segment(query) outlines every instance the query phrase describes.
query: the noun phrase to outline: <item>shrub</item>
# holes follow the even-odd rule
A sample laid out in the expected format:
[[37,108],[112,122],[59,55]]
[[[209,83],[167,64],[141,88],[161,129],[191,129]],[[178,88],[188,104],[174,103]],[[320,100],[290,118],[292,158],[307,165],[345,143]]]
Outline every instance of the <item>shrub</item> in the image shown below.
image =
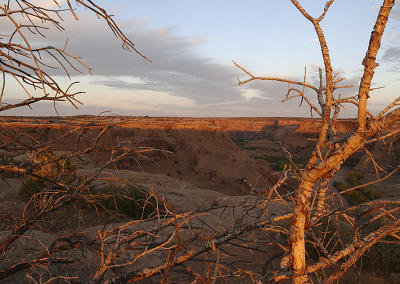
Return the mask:
[[382,197],[382,194],[372,189],[368,188],[365,188],[361,189],[362,192],[369,200],[373,200],[378,199]]
[[[343,248],[341,244],[340,239],[344,236],[348,234],[343,227],[337,227],[335,221],[330,218],[323,218],[320,223],[313,227],[312,230],[313,234],[319,239],[324,247],[328,252],[333,253]],[[309,258],[316,261],[319,257],[324,255],[324,254],[319,247],[315,246],[308,242],[306,242],[306,250]]]
[[239,140],[235,140],[233,141],[237,144],[236,145],[243,149],[248,142],[248,140],[244,139],[240,139]]
[[343,194],[350,204],[353,205],[364,203],[368,201],[368,199],[364,194],[357,190],[353,190],[353,191],[346,192]]
[[69,160],[71,159],[64,159],[66,160],[62,160],[60,164],[61,168],[61,169],[62,181],[67,184],[70,185],[77,179],[76,170],[76,166]]
[[356,167],[360,160],[360,157],[352,157],[348,158],[343,164],[343,167],[352,168]]
[[[388,236],[381,241],[383,242],[378,242],[371,247],[361,259],[362,267],[366,270],[373,271],[378,274],[395,273],[400,273],[400,244],[395,236]],[[393,223],[392,217],[398,218],[400,216],[398,214],[394,214],[394,216],[383,216],[368,224],[363,228],[363,233],[368,234],[376,231],[385,226],[389,225]],[[366,223],[375,216],[372,212],[364,216]],[[389,283],[399,283],[399,281],[394,282]]]
[[[345,192],[343,195],[348,201],[351,205],[354,205],[366,202],[370,200],[374,200],[382,197],[382,194],[372,189],[368,188],[360,188],[360,189],[349,191],[351,192]],[[333,186],[340,192],[348,189],[362,184],[361,180],[362,178],[361,174],[354,172],[349,172],[346,176],[346,183],[335,181],[333,182]]]
[[377,243],[370,249],[367,252],[362,258],[362,264],[364,268],[383,274],[384,273],[400,273],[400,244]]
[[[105,208],[114,213],[134,218],[148,218],[155,214],[157,207],[158,200],[154,196],[150,196],[149,192],[144,186],[136,185],[129,185],[123,186],[109,185],[102,188],[96,193],[99,194],[99,201]],[[159,211],[165,211],[164,205],[160,202],[158,205]]]
[[54,180],[57,179],[64,183],[68,184],[72,184],[72,183],[76,178],[76,168],[74,164],[68,159],[61,159],[54,162],[48,162],[57,159],[57,157],[50,149],[46,148],[47,149],[41,149],[37,150],[37,153],[34,153],[33,160],[33,166],[43,164],[39,167],[35,167],[34,174]]
[[353,187],[361,184],[361,181],[362,177],[359,173],[355,172],[348,172],[346,176],[346,181],[350,187]]
[[23,183],[20,187],[18,191],[19,196],[24,199],[27,200],[29,200],[34,194],[39,193],[43,190],[45,186],[43,182],[30,178],[24,182]]
[[253,156],[253,158],[257,159],[261,159],[265,160],[269,162],[272,169],[276,171],[281,171],[286,167],[284,166],[288,167],[289,162],[287,161],[285,157],[275,156]]
[[[265,160],[269,162],[273,170],[278,171],[283,171],[285,167],[288,168],[290,164],[286,157],[280,156],[253,156],[253,158]],[[304,167],[307,161],[305,158],[299,157],[301,158],[294,158],[293,162],[300,168]]]
[[347,184],[342,182],[334,181],[333,184],[336,189],[340,192],[350,188],[351,187]]
[[247,146],[249,147],[243,146],[242,149],[245,150],[251,150],[252,151],[257,150],[257,148],[253,146]]
[[[33,166],[43,163],[45,164],[32,170],[34,174],[44,178],[57,181],[66,185],[73,185],[74,182],[78,181],[78,178],[76,174],[76,168],[74,164],[68,159],[61,159],[55,162],[47,163],[46,162],[57,159],[57,157],[52,151],[48,149],[38,150],[38,153],[34,155],[33,162]],[[29,199],[36,193],[40,193],[46,187],[45,183],[36,177],[30,177],[27,181],[22,184],[19,189],[19,196],[24,199]]]

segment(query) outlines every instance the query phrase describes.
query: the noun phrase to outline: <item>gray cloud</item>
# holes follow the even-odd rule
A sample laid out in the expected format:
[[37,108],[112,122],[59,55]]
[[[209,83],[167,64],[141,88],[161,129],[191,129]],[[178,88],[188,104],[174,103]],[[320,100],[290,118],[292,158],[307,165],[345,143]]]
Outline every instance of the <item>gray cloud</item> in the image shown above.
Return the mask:
[[[201,54],[196,49],[206,39],[181,37],[174,35],[174,29],[170,28],[162,29],[145,29],[145,25],[141,22],[133,21],[122,23],[123,29],[128,31],[127,35],[134,41],[139,49],[154,62],[150,63],[137,55],[128,52],[121,49],[120,44],[107,29],[104,24],[97,21],[91,16],[85,17],[81,15],[81,19],[78,23],[71,20],[66,21],[66,32],[60,33],[50,33],[45,40],[36,41],[37,45],[46,44],[51,44],[62,47],[65,39],[69,37],[68,50],[73,54],[81,57],[86,64],[94,69],[93,76],[88,82],[93,85],[104,86],[132,92],[146,90],[150,91],[165,92],[173,96],[185,98],[192,100],[196,103],[188,107],[165,105],[154,101],[154,107],[147,105],[126,105],[126,109],[111,106],[107,107],[93,106],[93,101],[88,100],[87,105],[80,109],[80,113],[97,113],[112,108],[114,112],[121,114],[149,115],[158,116],[166,115],[189,116],[299,116],[308,114],[309,108],[305,106],[299,111],[298,106],[299,100],[293,100],[282,105],[281,101],[287,90],[287,85],[283,83],[260,81],[255,81],[243,86],[238,87],[236,79],[238,77],[246,79],[246,75],[235,68],[231,62],[219,63],[207,55]],[[55,113],[47,104],[38,104],[28,115]],[[77,114],[73,109],[63,105],[61,114]],[[243,95],[249,90],[256,90],[256,95],[247,98]],[[287,78],[302,81],[300,73],[298,78]],[[53,74],[61,75],[61,71]],[[80,74],[72,72],[75,76]],[[315,93],[310,95],[315,98]],[[98,101],[96,105],[102,104]]]
[[[173,28],[159,29],[143,29],[143,23],[136,24],[136,22],[122,23],[124,30],[128,30],[128,35],[136,44],[139,49],[154,62],[150,63],[137,55],[128,52],[121,49],[120,44],[102,23],[83,17],[80,22],[66,21],[67,31],[62,33],[51,33],[45,40],[59,46],[65,38],[69,37],[68,49],[72,54],[80,56],[86,64],[94,69],[91,84],[104,86],[133,91],[138,90],[144,90],[168,92],[170,95],[192,99],[197,105],[202,106],[225,103],[232,101],[246,104],[253,99],[248,100],[242,96],[247,89],[257,89],[260,96],[279,99],[286,89],[286,85],[267,82],[249,84],[245,86],[238,87],[236,77],[247,77],[241,71],[236,69],[230,61],[225,64],[219,63],[207,55],[201,54],[197,51],[198,45],[208,39],[194,37],[190,38],[175,36]],[[57,75],[62,74],[60,69]],[[71,73],[77,75],[76,71]]]
[[[127,34],[153,62],[152,64],[137,55],[129,53],[121,48],[118,41],[100,23],[83,19],[81,23],[70,23],[71,26],[67,33],[51,33],[47,39],[59,45],[67,35],[69,39],[68,49],[72,54],[80,56],[86,64],[94,69],[93,74],[101,79],[93,80],[93,84],[110,86],[116,88],[153,90],[169,92],[176,96],[187,97],[193,99],[198,103],[205,103],[237,99],[242,96],[239,91],[233,88],[235,84],[235,69],[231,66],[226,66],[215,62],[210,58],[194,52],[196,48],[195,39],[173,36],[173,29],[145,30],[141,29],[137,30],[135,24],[126,25],[125,30],[135,30]],[[142,84],[137,84],[124,82],[119,78],[122,76],[137,79],[139,78]],[[61,70],[55,74],[62,75]]]
[[394,63],[399,62],[400,64],[400,46],[393,46],[395,47],[390,47],[386,49],[384,54],[382,58],[390,63]]
[[389,22],[388,33],[391,40],[387,43],[387,47],[385,48],[381,58],[382,58],[383,62],[389,66],[390,70],[396,72],[400,71],[400,39],[399,41],[400,31],[399,27],[400,25],[400,4],[396,3],[392,9],[390,21]]
[[386,49],[385,50],[382,56],[382,59],[385,64],[387,64],[389,70],[395,72],[399,72],[400,70],[400,44],[399,42],[398,46],[392,46]]

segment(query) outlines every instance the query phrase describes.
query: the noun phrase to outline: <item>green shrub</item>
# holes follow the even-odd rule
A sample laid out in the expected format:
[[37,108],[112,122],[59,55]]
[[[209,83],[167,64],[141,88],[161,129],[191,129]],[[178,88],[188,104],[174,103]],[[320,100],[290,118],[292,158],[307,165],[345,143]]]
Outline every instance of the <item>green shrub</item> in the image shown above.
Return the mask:
[[333,182],[333,186],[337,189],[341,188],[340,187],[343,183],[342,182],[334,181]]
[[252,146],[246,147],[247,146],[243,146],[242,149],[245,150],[253,150],[251,151],[257,150],[257,148]]
[[286,169],[288,167],[289,163],[285,157],[275,156],[253,156],[253,158],[257,159],[261,159],[265,160],[269,162],[272,169],[276,171],[282,171],[285,167],[286,165]]
[[362,177],[359,173],[355,172],[348,172],[346,176],[346,181],[350,187],[353,187],[361,184],[361,181]]
[[249,141],[245,139],[242,139],[234,141],[236,144],[238,146],[243,149],[248,142]]
[[[284,170],[285,167],[288,168],[290,164],[286,157],[280,156],[254,156],[254,158],[258,159],[262,159],[268,161],[270,164],[273,170],[280,171]],[[299,157],[301,158],[296,158],[292,161],[300,168],[303,168],[305,165],[307,161],[305,158]]]
[[274,168],[275,169],[277,169],[279,171],[285,170],[284,169],[289,167],[290,163],[285,160],[281,160],[281,162],[280,160]]
[[372,189],[368,188],[365,188],[361,189],[362,192],[369,200],[373,200],[378,199],[382,197],[382,194]]
[[[351,192],[346,192],[342,195],[349,201],[350,204],[354,205],[377,199],[383,197],[380,193],[372,189],[368,188],[360,188],[360,189],[349,191]],[[362,184],[362,177],[360,173],[354,172],[349,172],[346,176],[346,183],[335,181],[333,182],[333,186],[340,192],[348,189]]]
[[73,183],[76,178],[76,168],[74,164],[68,158],[64,158],[57,160],[58,156],[53,153],[51,149],[46,148],[42,149],[40,148],[35,151],[32,160],[33,164],[32,165],[34,170],[33,173],[39,176],[47,178],[51,180],[57,180],[61,182],[69,185]]
[[19,196],[24,199],[27,200],[29,200],[34,194],[39,193],[44,189],[45,185],[41,181],[30,178],[29,178],[21,185],[18,191]]
[[343,167],[352,168],[356,167],[360,160],[360,157],[352,157],[348,158],[343,164]]
[[75,182],[77,178],[76,171],[76,166],[68,159],[64,160],[62,160],[62,162],[60,164],[61,167],[60,174],[62,178],[62,182],[68,185],[69,185],[73,184],[74,180]]
[[342,182],[334,181],[333,184],[336,189],[340,192],[350,188],[351,187],[347,184]]
[[[361,260],[362,266],[365,270],[373,271],[377,274],[396,273],[400,273],[400,244],[397,239],[393,236],[386,236],[382,241],[375,244],[364,254]],[[388,225],[393,224],[394,220],[389,216],[384,216],[370,223],[363,228],[363,234],[367,235],[378,230],[383,227]],[[374,212],[370,212],[370,213],[364,216],[365,220],[370,220],[374,216]],[[394,214],[395,217],[399,218],[400,215]],[[395,282],[389,282],[392,283],[400,283],[397,281]]]
[[[150,195],[146,187],[138,185],[135,186],[131,185],[122,186],[110,185],[100,189],[97,193],[99,196],[100,202],[105,208],[114,213],[134,218],[145,218],[153,216],[157,209],[157,201],[156,197]],[[165,211],[164,203],[159,202],[158,206],[160,211]]]
[[[52,180],[59,182],[66,185],[72,185],[78,181],[79,179],[76,174],[76,168],[74,164],[68,159],[62,159],[56,162],[47,164],[34,171],[33,173],[39,176]],[[29,199],[36,193],[40,193],[46,187],[45,183],[38,178],[34,177],[29,177],[26,182],[21,185],[19,189],[19,196],[24,199]],[[40,153],[40,155],[35,156],[36,163],[45,162],[51,159],[55,159],[57,157],[49,150]],[[53,189],[57,189],[56,187]]]
[[370,249],[367,252],[362,258],[362,264],[364,268],[378,273],[400,273],[400,244],[377,243]]
[[364,203],[368,201],[368,199],[364,194],[357,190],[353,190],[353,191],[346,192],[343,194],[347,200],[351,205],[354,205]]
[[[344,234],[343,230],[344,228],[337,227],[335,221],[331,218],[323,218],[320,223],[312,228],[312,231],[317,238],[320,239],[324,247],[329,253],[333,253],[342,248],[341,244],[340,239]],[[306,242],[306,248],[307,254],[310,259],[317,260],[319,257],[324,255],[324,254],[319,247],[315,246],[308,242]]]

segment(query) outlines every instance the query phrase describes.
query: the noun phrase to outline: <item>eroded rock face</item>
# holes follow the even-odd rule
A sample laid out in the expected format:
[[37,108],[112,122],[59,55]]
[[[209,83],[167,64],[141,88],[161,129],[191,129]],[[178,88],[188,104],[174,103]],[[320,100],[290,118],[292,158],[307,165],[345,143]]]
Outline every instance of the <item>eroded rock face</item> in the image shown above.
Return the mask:
[[[114,126],[104,133],[98,141],[96,152],[87,155],[93,163],[90,167],[103,165],[118,153],[112,153],[109,149],[116,145],[124,145],[132,147],[151,147],[155,150],[145,153],[143,158],[132,153],[109,166],[117,169],[139,171],[162,174],[187,181],[200,188],[215,190],[225,194],[234,195],[240,195],[248,193],[251,185],[257,184],[262,185],[271,173],[268,162],[253,159],[232,141],[225,131],[220,127],[213,124],[212,120],[170,119],[130,119]],[[64,119],[60,118],[41,121],[37,119],[21,119],[14,121],[3,121],[3,128],[10,136],[19,137],[24,143],[29,144],[40,142],[51,142],[53,151],[81,151],[93,145],[107,121],[93,121],[74,119]],[[11,149],[20,147],[15,141],[5,139],[1,142]],[[70,132],[70,136],[59,138]]]
[[[313,143],[306,138],[316,138],[321,125],[320,121],[302,118],[159,118],[137,117],[105,117],[97,118],[81,116],[80,117],[31,118],[1,117],[0,122],[1,128],[11,136],[17,137],[27,144],[34,144],[39,141],[46,142],[53,141],[52,148],[56,151],[82,150],[92,146],[98,135],[108,123],[116,124],[101,136],[98,142],[98,151],[87,155],[87,167],[97,167],[108,161],[111,156],[110,148],[118,144],[139,147],[152,147],[156,151],[148,152],[142,157],[132,154],[111,165],[115,169],[141,171],[166,175],[189,182],[200,188],[214,190],[229,195],[238,195],[247,193],[251,185],[263,185],[272,172],[268,162],[264,159],[254,159],[254,157],[263,158],[267,155],[272,156],[282,156],[278,141],[285,143],[289,151],[295,156],[306,159],[313,148]],[[349,132],[355,128],[355,120],[338,120],[337,127],[339,135]],[[386,149],[381,142],[367,146],[384,159],[388,158]],[[0,138],[4,149],[15,149],[21,145],[4,136]],[[398,161],[399,155],[397,142],[394,142],[389,161]],[[354,164],[360,162],[361,156],[356,153]],[[69,131],[71,135],[65,136]]]

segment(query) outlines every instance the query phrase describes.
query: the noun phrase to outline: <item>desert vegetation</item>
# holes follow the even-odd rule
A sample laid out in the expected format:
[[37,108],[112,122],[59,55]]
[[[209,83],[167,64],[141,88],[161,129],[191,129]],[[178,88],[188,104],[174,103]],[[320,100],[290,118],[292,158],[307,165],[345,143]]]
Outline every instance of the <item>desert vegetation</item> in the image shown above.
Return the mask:
[[[313,17],[295,0],[290,1],[314,28],[320,44],[323,66],[319,70],[319,86],[308,83],[306,68],[303,81],[257,76],[234,61],[234,65],[248,77],[239,80],[239,86],[258,80],[283,82],[289,85],[283,101],[298,99],[309,107],[319,130],[306,137],[296,133],[295,139],[308,138],[313,144],[290,145],[289,140],[264,127],[262,131],[248,135],[224,128],[226,121],[217,119],[207,123],[199,122],[197,129],[184,121],[175,129],[165,120],[155,122],[148,118],[138,118],[97,116],[35,120],[1,118],[0,149],[1,197],[13,202],[0,204],[0,282],[9,283],[28,282],[36,283],[67,282],[120,283],[140,281],[167,283],[260,283],[280,282],[305,283],[315,282],[332,283],[357,275],[358,269],[387,275],[376,280],[397,281],[399,262],[400,203],[398,194],[391,197],[373,187],[398,175],[399,97],[374,116],[367,110],[377,53],[395,0],[382,1],[362,65],[364,69],[357,94],[343,98],[339,91],[348,87],[334,71],[333,64],[321,25],[334,0],[327,1],[319,17]],[[52,10],[26,1],[9,1],[0,7],[0,17],[8,22],[11,32],[0,37],[0,66],[2,73],[2,90],[0,96],[0,112],[45,101],[68,101],[75,106],[79,105],[78,92],[71,91],[75,83],[63,88],[49,70],[53,67],[61,69],[69,76],[69,69],[85,68],[90,71],[80,58],[70,54],[66,47],[33,47],[32,34],[43,36],[43,29],[62,29],[62,15],[70,12],[77,21],[76,4],[85,7],[107,23],[124,48],[147,59],[121,31],[110,15],[92,0],[54,1],[59,7]],[[15,80],[28,98],[12,104],[4,103],[7,80]],[[357,119],[341,129],[340,113],[344,106],[357,107]],[[373,147],[384,142],[388,145],[382,152],[394,153],[394,162],[382,165]],[[359,168],[376,174],[374,179],[366,179]],[[309,99],[304,89],[312,90],[315,97]],[[227,195],[233,189],[237,190],[235,195]]]

